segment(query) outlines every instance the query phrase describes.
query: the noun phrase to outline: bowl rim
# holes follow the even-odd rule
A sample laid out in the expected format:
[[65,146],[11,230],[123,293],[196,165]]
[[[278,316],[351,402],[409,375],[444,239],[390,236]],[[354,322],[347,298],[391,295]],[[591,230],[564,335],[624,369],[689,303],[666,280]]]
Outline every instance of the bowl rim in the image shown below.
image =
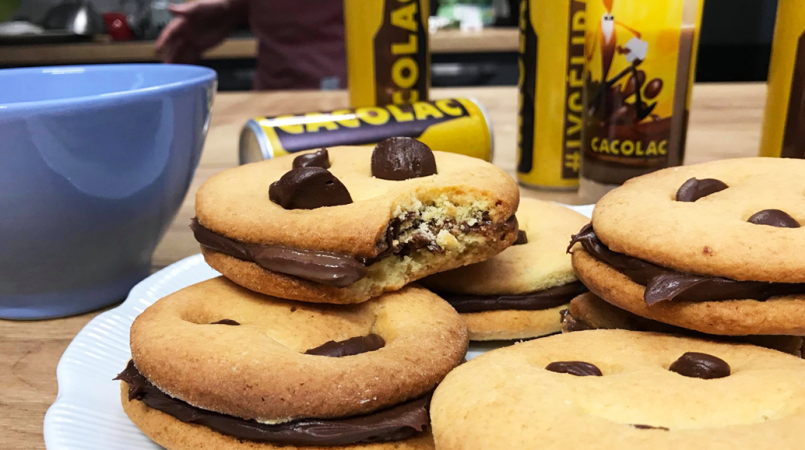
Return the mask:
[[203,66],[183,64],[136,63],[132,64],[114,64],[80,65],[48,66],[0,69],[0,80],[6,75],[13,72],[18,73],[66,72],[105,71],[111,72],[130,69],[164,70],[169,71],[179,68],[195,70],[199,73],[187,79],[142,88],[64,98],[4,103],[0,102],[0,114],[7,112],[29,109],[40,109],[52,107],[74,106],[80,104],[107,103],[111,100],[130,100],[168,91],[175,91],[191,88],[200,84],[217,81],[217,74],[215,70]]

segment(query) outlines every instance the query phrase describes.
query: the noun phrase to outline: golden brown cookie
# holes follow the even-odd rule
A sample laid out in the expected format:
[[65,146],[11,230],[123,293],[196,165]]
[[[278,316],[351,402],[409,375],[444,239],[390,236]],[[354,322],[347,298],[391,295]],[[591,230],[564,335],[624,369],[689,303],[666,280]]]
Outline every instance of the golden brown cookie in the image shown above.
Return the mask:
[[[471,340],[526,339],[560,332],[560,320],[559,311],[565,308],[568,301],[584,289],[580,286],[563,290],[554,296],[556,289],[577,282],[566,247],[569,237],[590,220],[565,206],[533,199],[522,199],[517,214],[520,231],[525,233],[525,243],[513,245],[494,257],[479,263],[436,274],[424,279],[422,283],[455,306],[467,323]],[[467,310],[463,309],[470,300],[477,300],[478,304]]]
[[[805,228],[786,228],[750,223],[748,219],[760,211],[774,209],[788,214],[800,225],[805,224],[805,160],[773,158],[747,158],[715,161],[702,164],[669,168],[630,180],[601,199],[594,210],[592,222],[597,235],[612,251],[629,255],[676,271],[723,277],[741,281],[763,281],[785,283],[805,283]],[[676,193],[690,178],[719,180],[728,187],[692,201],[676,201]]]
[[[371,147],[340,147],[329,149],[329,168],[294,169],[308,172],[292,172],[293,160],[301,155],[287,156],[230,169],[211,178],[199,189],[196,199],[196,236],[203,245],[203,253],[208,263],[227,277],[250,289],[283,298],[322,303],[358,303],[385,292],[399,289],[407,283],[431,274],[487,259],[510,245],[516,237],[516,224],[513,217],[519,203],[519,191],[514,180],[503,171],[484,161],[451,153],[433,152],[438,173],[399,181],[373,176]],[[338,205],[289,210],[279,204],[311,207],[309,203],[327,200]],[[283,189],[274,193],[275,202],[269,199],[270,186],[275,183]]]
[[128,386],[125,382],[121,384],[121,398],[124,410],[133,423],[147,436],[161,446],[169,450],[323,450],[327,449],[348,450],[430,450],[434,449],[431,433],[427,431],[417,436],[398,442],[392,442],[346,445],[334,447],[328,446],[297,446],[275,445],[268,443],[239,440],[212,430],[204,426],[182,422],[171,416],[149,407],[139,400],[128,401]]
[[619,329],[635,331],[646,331],[676,334],[704,339],[746,343],[777,350],[797,356],[802,356],[803,338],[798,336],[759,335],[749,336],[723,336],[701,333],[667,324],[639,316],[610,304],[594,294],[589,292],[576,297],[571,301],[567,310],[563,312],[562,331],[567,332],[582,331],[592,329]]
[[431,416],[435,443],[438,450],[584,449],[589,450],[632,449],[672,450],[686,449],[717,450],[741,449],[752,450],[769,449],[794,450],[802,447],[801,427],[805,420],[805,361],[782,353],[749,345],[727,344],[666,335],[615,330],[597,330],[564,334],[518,344],[487,353],[457,368],[437,388],[431,406]]
[[[264,296],[242,288],[223,278],[216,278],[186,288],[162,299],[147,309],[135,320],[131,330],[132,357],[138,371],[163,392],[197,407],[260,422],[275,423],[300,418],[335,418],[369,413],[427,394],[464,356],[468,341],[465,327],[459,316],[447,303],[423,288],[411,286],[360,305],[342,307],[291,302]],[[380,335],[385,344],[377,350],[340,358],[303,354],[330,341],[342,341],[372,334]],[[235,321],[239,326],[218,325],[221,320]]]
[[783,296],[770,299],[763,302],[755,300],[729,300],[714,302],[690,302],[678,300],[660,302],[651,306],[647,305],[644,299],[645,287],[636,283],[610,266],[592,256],[577,245],[573,251],[573,263],[577,276],[592,292],[614,305],[642,317],[704,333],[722,335],[805,335],[805,295]]

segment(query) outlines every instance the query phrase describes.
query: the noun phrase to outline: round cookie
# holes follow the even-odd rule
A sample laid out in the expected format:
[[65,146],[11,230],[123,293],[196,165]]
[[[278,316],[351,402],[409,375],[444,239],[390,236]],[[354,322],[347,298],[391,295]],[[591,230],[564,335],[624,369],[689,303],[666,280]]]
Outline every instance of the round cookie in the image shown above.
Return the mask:
[[805,335],[805,295],[781,296],[764,301],[748,300],[729,300],[714,302],[690,302],[678,300],[660,302],[650,306],[644,301],[645,286],[636,283],[620,272],[603,262],[593,257],[578,244],[573,250],[573,265],[579,279],[595,294],[616,306],[639,316],[684,328],[710,334],[723,335]]
[[[448,304],[423,288],[411,286],[363,304],[343,307],[289,302],[260,295],[242,288],[223,278],[216,278],[186,288],[162,299],[147,309],[135,320],[131,330],[132,357],[138,371],[162,392],[196,407],[263,423],[279,423],[298,418],[340,418],[370,413],[422,396],[431,390],[463,359],[468,342],[466,329],[460,318]],[[377,350],[345,357],[318,356],[304,353],[331,341],[339,342],[373,334],[379,335],[385,344]],[[238,326],[221,325],[222,320],[236,322]]]
[[[715,276],[741,281],[762,281],[784,283],[805,283],[805,227],[785,228],[751,223],[747,220],[759,211],[775,209],[785,212],[801,225],[805,224],[805,160],[770,158],[747,158],[716,161],[702,164],[669,168],[627,181],[623,186],[608,193],[597,204],[593,215],[592,224],[599,238],[613,251],[645,260],[676,271]],[[728,188],[707,195],[693,202],[675,200],[675,195],[682,185],[691,178],[721,180]]]
[[346,450],[432,450],[434,447],[431,433],[427,431],[417,436],[398,442],[359,444],[333,447],[321,446],[293,446],[275,445],[268,443],[244,441],[222,434],[200,425],[185,423],[169,415],[149,407],[140,401],[128,401],[127,383],[121,383],[121,398],[124,410],[133,423],[147,436],[161,446],[169,450],[325,450],[329,449]]
[[[576,282],[570,258],[566,251],[568,237],[589,221],[586,217],[564,206],[534,199],[523,198],[517,213],[519,229],[525,232],[527,243],[510,247],[486,261],[429,276],[422,282],[425,286],[450,300],[451,294],[465,294],[473,296],[515,296],[543,291]],[[468,327],[471,340],[526,339],[560,332],[560,311],[568,306],[564,303],[543,309],[534,310],[508,309],[461,313]]]
[[[202,248],[206,261],[226,277],[249,289],[283,298],[312,302],[349,304],[365,301],[384,292],[399,289],[410,282],[431,274],[484,260],[508,247],[516,238],[516,222],[513,218],[519,202],[519,191],[513,179],[503,171],[481,160],[451,153],[433,152],[437,173],[399,181],[372,176],[373,149],[365,147],[337,147],[329,150],[329,179],[325,169],[313,167],[309,182],[293,184],[290,175],[296,154],[230,169],[210,178],[199,190],[196,197],[196,237],[207,235]],[[346,201],[342,190],[332,198],[328,189],[342,184],[348,193],[350,203],[304,209],[286,209],[268,198],[271,184],[281,184],[288,204],[336,198],[340,203]],[[298,270],[288,270],[288,261],[290,257]],[[328,185],[315,184],[327,178]],[[321,195],[314,189],[325,189]],[[337,265],[333,274],[327,271]]]
[[[805,361],[779,352],[747,345],[727,344],[658,334],[611,330],[597,330],[564,334],[518,344],[487,353],[457,368],[436,388],[431,407],[431,417],[436,448],[440,450],[580,449],[591,450],[634,449],[672,450],[694,448],[703,450],[770,449],[792,450],[801,448],[801,428],[805,418]],[[703,353],[711,358],[692,355],[695,361],[713,361],[713,356],[729,365],[713,364],[703,373],[723,378],[704,379],[691,376],[698,367],[679,363],[678,359],[688,352]],[[586,362],[600,370],[602,376],[576,376],[571,373],[594,374],[590,367],[558,362]]]
[[798,336],[761,335],[739,336],[722,336],[702,333],[682,328],[645,318],[634,314],[610,304],[593,293],[588,292],[573,299],[570,303],[567,311],[563,312],[562,327],[562,332],[570,332],[594,329],[618,329],[636,331],[648,331],[675,334],[703,339],[718,340],[728,342],[741,342],[773,349],[796,356],[802,356],[803,338]]

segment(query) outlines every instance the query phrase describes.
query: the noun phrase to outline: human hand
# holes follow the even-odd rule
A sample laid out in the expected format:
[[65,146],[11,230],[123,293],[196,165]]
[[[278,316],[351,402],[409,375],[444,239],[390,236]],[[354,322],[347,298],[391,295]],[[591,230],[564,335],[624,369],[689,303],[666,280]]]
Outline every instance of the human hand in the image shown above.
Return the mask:
[[161,61],[167,63],[195,63],[204,51],[216,45],[229,35],[233,29],[241,20],[245,19],[245,8],[240,0],[196,0],[180,4],[170,5],[169,9],[174,17],[163,30],[155,44],[156,52]]

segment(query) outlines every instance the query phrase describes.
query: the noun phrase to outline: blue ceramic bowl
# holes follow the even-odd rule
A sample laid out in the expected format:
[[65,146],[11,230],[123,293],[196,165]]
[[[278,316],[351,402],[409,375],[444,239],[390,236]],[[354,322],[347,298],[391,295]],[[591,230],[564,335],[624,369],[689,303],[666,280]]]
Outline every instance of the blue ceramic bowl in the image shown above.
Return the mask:
[[96,66],[37,68],[0,70],[0,318],[37,319],[65,316],[93,310],[123,299],[132,286],[150,274],[152,252],[181,205],[199,161],[210,118],[210,110],[216,87],[216,72],[203,67],[175,65],[100,65]]

